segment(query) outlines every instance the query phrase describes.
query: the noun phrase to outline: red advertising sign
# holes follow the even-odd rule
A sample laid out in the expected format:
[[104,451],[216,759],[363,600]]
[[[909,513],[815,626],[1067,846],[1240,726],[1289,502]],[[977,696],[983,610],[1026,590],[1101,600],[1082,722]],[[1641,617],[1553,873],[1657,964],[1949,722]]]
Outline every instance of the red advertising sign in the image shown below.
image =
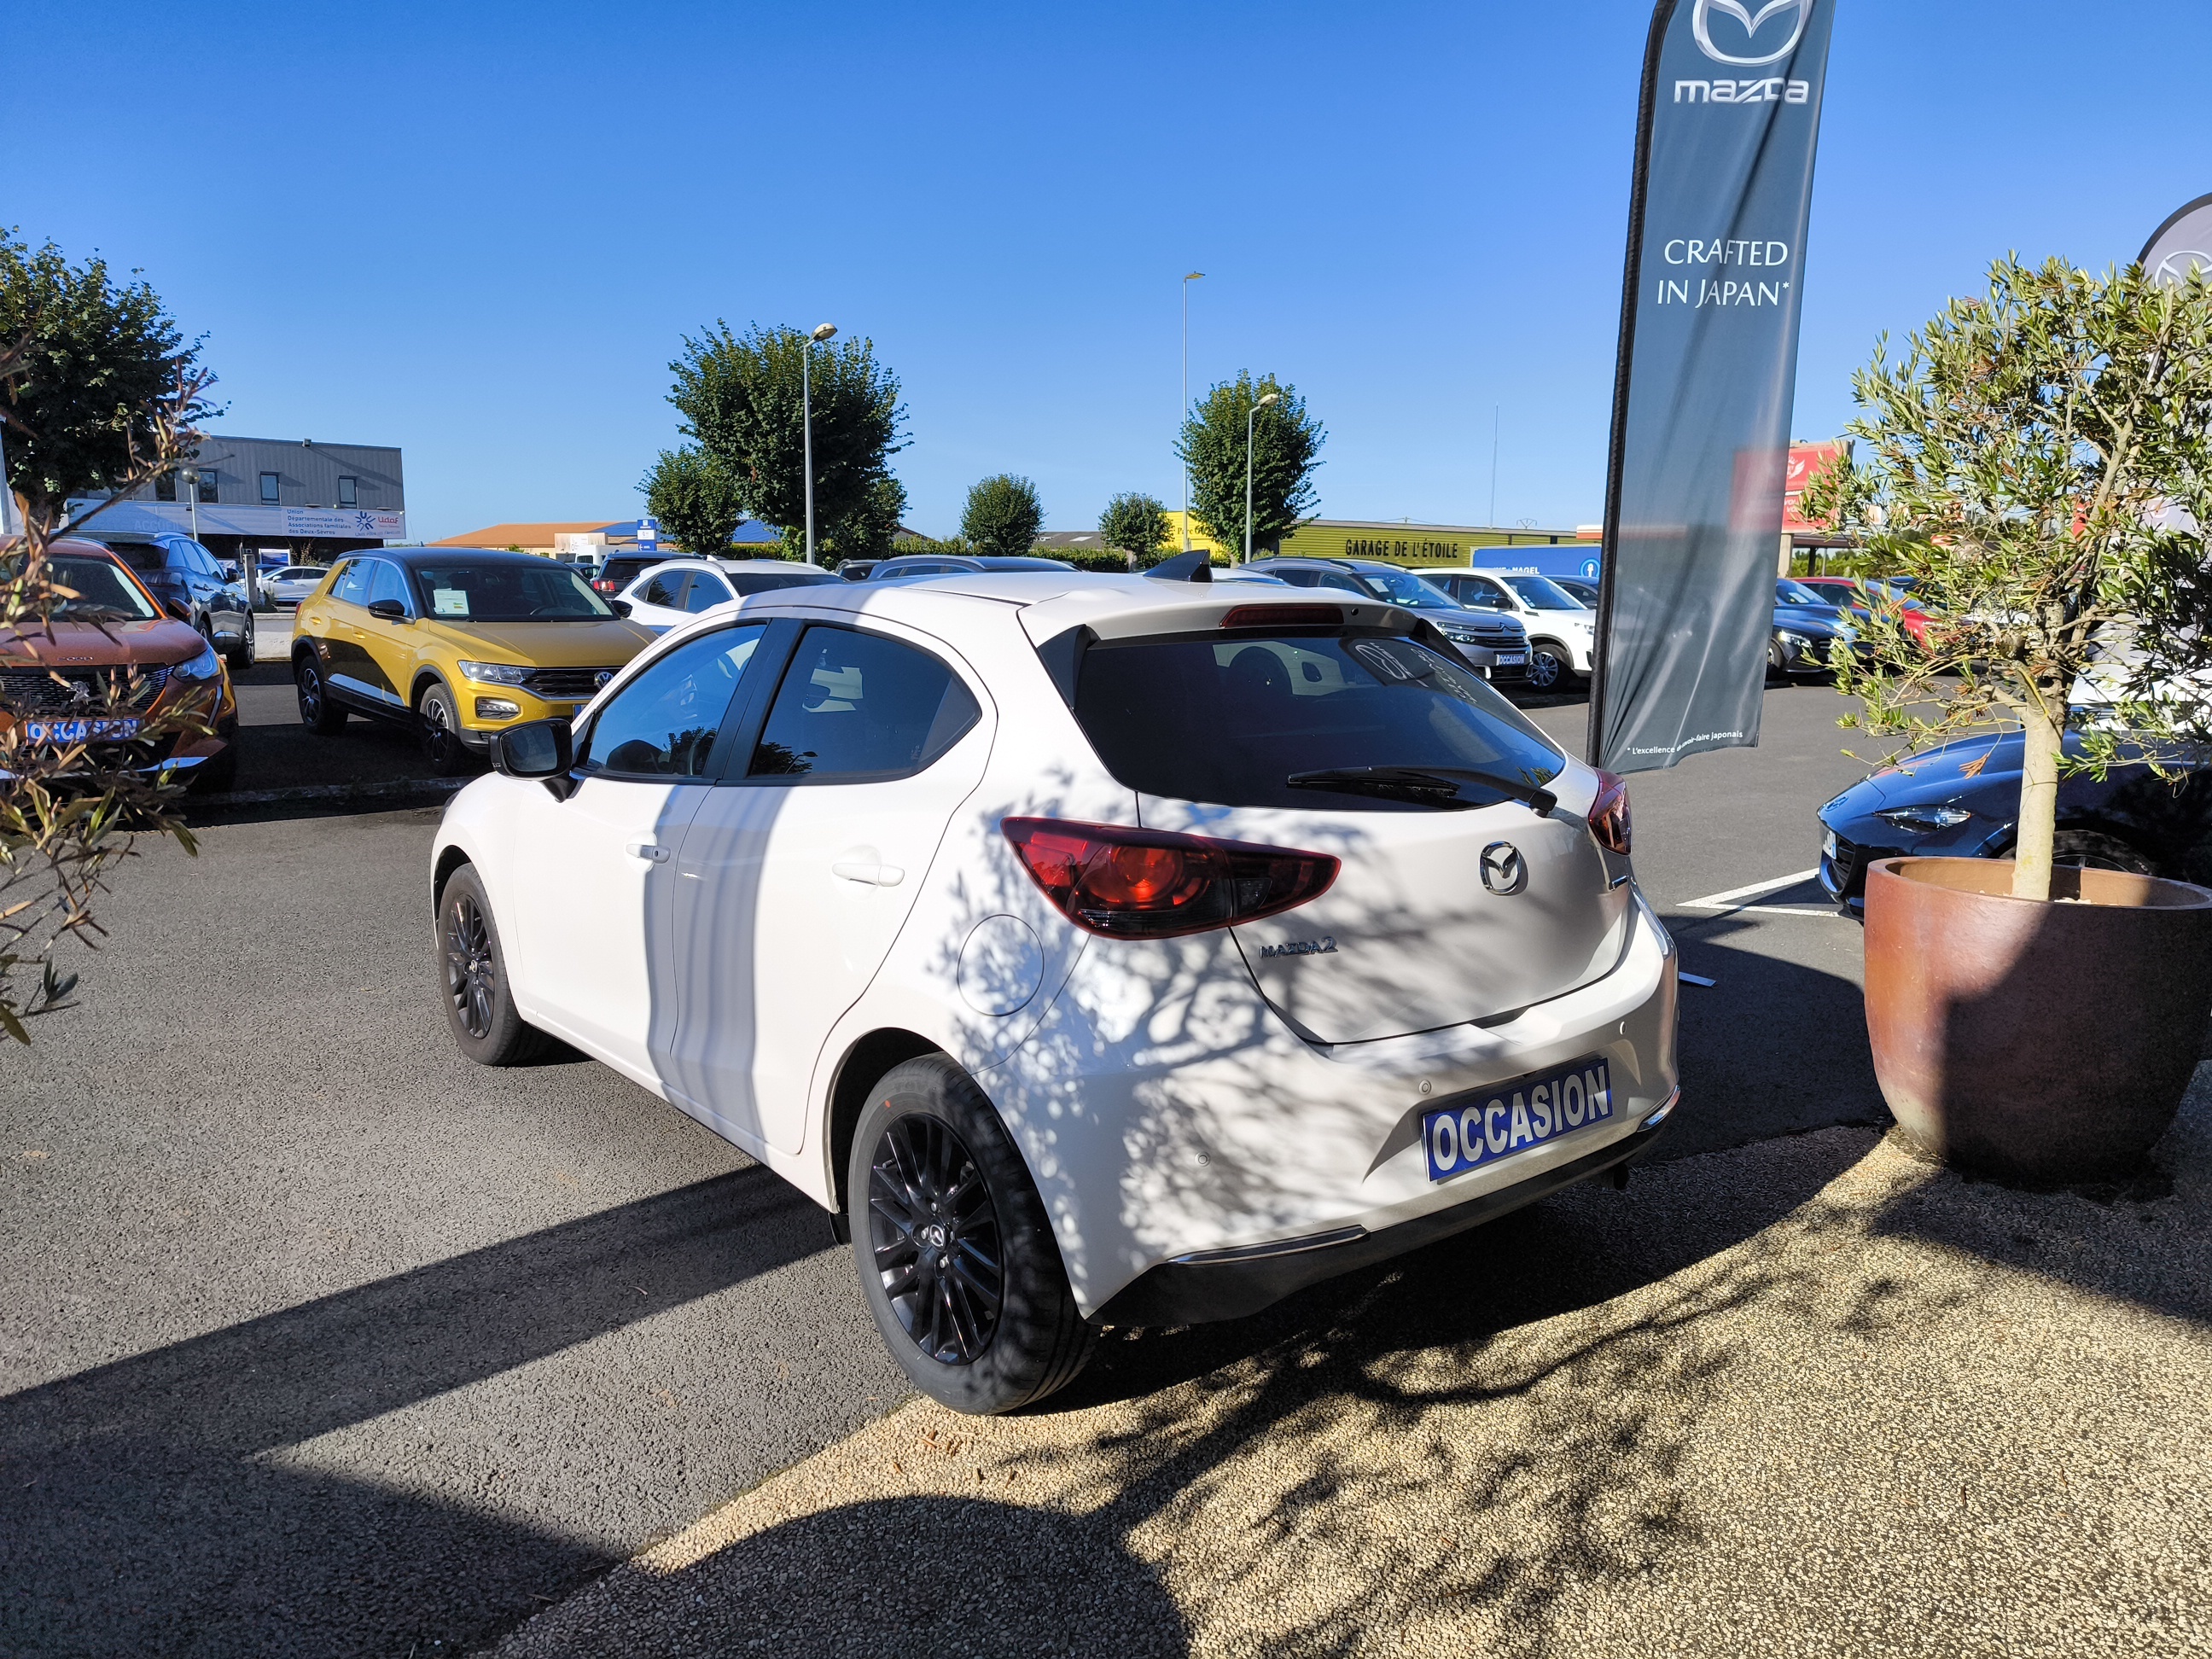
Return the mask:
[[1851,447],[1850,439],[1816,443],[1794,444],[1790,448],[1787,474],[1784,486],[1783,529],[1787,532],[1813,534],[1823,532],[1826,527],[1804,520],[1799,510],[1800,499],[1806,487],[1825,471],[1849,455]]

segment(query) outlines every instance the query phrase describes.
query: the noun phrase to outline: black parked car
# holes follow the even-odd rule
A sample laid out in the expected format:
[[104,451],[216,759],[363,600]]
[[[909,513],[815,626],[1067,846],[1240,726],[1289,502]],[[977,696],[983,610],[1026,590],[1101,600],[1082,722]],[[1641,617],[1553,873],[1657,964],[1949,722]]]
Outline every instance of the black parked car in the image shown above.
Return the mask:
[[1440,589],[1400,567],[1365,560],[1273,557],[1256,560],[1239,568],[1275,578],[1296,586],[1344,591],[1418,611],[1436,625],[1463,655],[1495,683],[1526,684],[1530,652],[1527,633],[1517,617],[1498,611],[1468,609]]
[[252,665],[254,647],[254,618],[242,586],[227,580],[221,564],[204,545],[183,534],[127,535],[113,534],[89,538],[113,553],[143,580],[169,614],[192,625],[238,672]]
[[[1905,855],[2008,858],[2014,847],[2023,743],[2020,733],[1962,738],[1913,756],[1848,788],[1818,811],[1824,839],[1819,879],[1828,896],[1855,915],[1863,911],[1866,867],[1878,859]],[[2161,780],[2144,763],[2114,768],[2103,781],[2082,775],[2062,776],[2057,792],[2057,863],[2157,875],[2203,884],[2212,884],[2212,756],[2180,757],[2187,768],[2178,781]],[[2064,742],[2067,754],[2079,756],[2081,739],[2070,732]]]

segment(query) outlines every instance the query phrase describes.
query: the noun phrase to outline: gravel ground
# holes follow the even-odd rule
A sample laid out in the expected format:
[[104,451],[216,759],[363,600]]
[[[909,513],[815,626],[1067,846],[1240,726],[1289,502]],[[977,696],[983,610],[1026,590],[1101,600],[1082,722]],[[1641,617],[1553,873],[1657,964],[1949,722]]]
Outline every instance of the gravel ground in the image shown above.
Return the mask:
[[1932,1170],[1868,1129],[1837,1127],[1641,1170],[1627,1194],[1584,1188],[1356,1281],[1314,1291],[1255,1326],[1116,1334],[1073,1395],[1028,1417],[977,1422],[915,1403],[771,1480],[514,1632],[497,1658],[766,1652],[820,1654],[2144,1655],[2212,1651],[2212,1587],[2204,1565],[2212,1432],[2212,1067],[2206,1067],[2151,1179],[2124,1193],[2021,1194]]

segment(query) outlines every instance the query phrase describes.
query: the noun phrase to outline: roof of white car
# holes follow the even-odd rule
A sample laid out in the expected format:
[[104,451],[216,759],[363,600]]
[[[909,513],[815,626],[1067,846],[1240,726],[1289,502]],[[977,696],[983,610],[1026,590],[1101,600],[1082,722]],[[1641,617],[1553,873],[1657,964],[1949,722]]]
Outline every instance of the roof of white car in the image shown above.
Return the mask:
[[1224,612],[1238,606],[1326,608],[1352,626],[1409,628],[1417,624],[1417,613],[1334,592],[1325,595],[1249,582],[1194,583],[1134,576],[1057,571],[1022,573],[961,573],[916,582],[824,584],[757,596],[750,603],[872,613],[926,629],[949,612],[1015,606],[1028,637],[1039,643],[1075,626],[1088,626],[1102,639],[1206,630],[1218,627]]

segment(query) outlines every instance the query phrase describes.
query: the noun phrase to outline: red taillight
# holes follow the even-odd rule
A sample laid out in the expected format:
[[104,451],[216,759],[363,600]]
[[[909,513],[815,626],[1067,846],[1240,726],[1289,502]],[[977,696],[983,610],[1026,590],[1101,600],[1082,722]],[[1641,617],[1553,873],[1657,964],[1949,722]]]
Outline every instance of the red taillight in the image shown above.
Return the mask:
[[600,580],[593,581],[592,585],[594,590],[604,594],[611,594],[618,591],[618,584],[611,580]]
[[1599,771],[1600,788],[1586,816],[1592,834],[1601,845],[1617,854],[1628,855],[1631,850],[1631,817],[1626,780],[1607,771]]
[[1033,880],[1070,920],[1087,931],[1107,937],[1159,939],[1199,933],[1279,913],[1317,897],[1334,881],[1340,861],[1331,855],[1168,832],[1042,818],[1007,818],[1002,827]]
[[1224,629],[1268,629],[1340,627],[1343,620],[1341,606],[1332,605],[1304,604],[1241,605],[1225,611],[1219,626]]

